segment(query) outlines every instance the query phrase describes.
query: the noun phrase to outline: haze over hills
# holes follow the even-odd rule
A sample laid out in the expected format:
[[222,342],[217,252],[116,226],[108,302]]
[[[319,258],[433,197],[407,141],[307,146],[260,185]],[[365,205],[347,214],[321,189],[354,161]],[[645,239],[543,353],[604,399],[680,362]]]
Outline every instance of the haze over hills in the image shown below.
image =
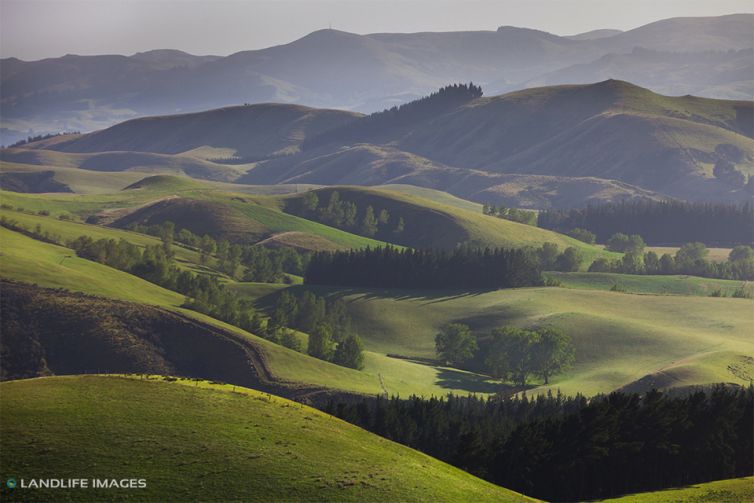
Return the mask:
[[369,116],[332,110],[313,109],[297,105],[250,105],[189,114],[135,119],[92,134],[62,136],[3,151],[3,161],[40,165],[60,165],[111,171],[141,169],[147,164],[152,171],[187,174],[199,178],[253,184],[376,185],[401,183],[442,190],[467,199],[536,208],[579,206],[585,203],[626,199],[747,200],[751,197],[746,178],[754,174],[754,103],[691,97],[666,97],[626,82],[610,80],[594,84],[536,88],[483,98],[468,88],[452,87],[394,111]]
[[[488,93],[500,93],[541,84],[581,83],[611,78],[629,80],[664,94],[694,94],[716,98],[747,99],[754,97],[751,61],[746,52],[754,46],[751,36],[754,14],[738,14],[718,17],[666,19],[624,32],[601,30],[580,35],[563,37],[536,30],[505,26],[493,31],[358,35],[334,30],[321,30],[284,45],[226,56],[193,56],[180,51],[158,50],[132,55],[68,56],[28,62],[9,57],[0,61],[3,93],[0,108],[2,119],[0,143],[8,144],[33,133],[98,129],[131,117],[201,110],[248,102],[284,102],[371,112],[419,97],[449,82],[470,80],[483,84]],[[628,56],[631,64],[609,63]],[[687,69],[691,60],[694,72]]]

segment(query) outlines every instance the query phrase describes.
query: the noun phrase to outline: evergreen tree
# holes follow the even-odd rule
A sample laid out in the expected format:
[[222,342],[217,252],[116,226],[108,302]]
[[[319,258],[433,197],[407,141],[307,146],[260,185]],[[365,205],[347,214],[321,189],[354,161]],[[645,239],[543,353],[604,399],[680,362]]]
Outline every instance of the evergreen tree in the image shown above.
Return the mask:
[[359,370],[363,369],[363,345],[359,337],[355,335],[350,335],[341,342],[338,345],[333,358],[333,362],[339,365],[352,368]]

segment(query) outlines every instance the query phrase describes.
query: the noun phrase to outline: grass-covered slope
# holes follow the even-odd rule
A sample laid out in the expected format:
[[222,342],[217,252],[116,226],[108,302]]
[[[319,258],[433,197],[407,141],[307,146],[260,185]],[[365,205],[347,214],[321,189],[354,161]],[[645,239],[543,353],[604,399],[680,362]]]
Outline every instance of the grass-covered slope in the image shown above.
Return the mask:
[[177,229],[186,228],[199,235],[208,234],[216,238],[224,238],[247,243],[252,243],[287,233],[298,232],[295,246],[304,249],[347,249],[379,246],[383,243],[301,218],[282,212],[272,198],[229,191],[226,185],[216,185],[184,177],[166,176],[152,176],[136,181],[120,191],[100,194],[22,194],[0,190],[0,197],[3,203],[33,211],[47,210],[54,216],[64,213],[72,214],[84,219],[94,215],[101,223],[113,223],[121,228],[133,223],[159,224],[167,220],[174,221]]
[[[163,308],[208,325],[211,331],[229,332],[233,336],[246,340],[262,354],[271,379],[275,385],[291,387],[296,394],[301,386],[373,395],[385,393],[407,396],[412,394],[441,396],[447,393],[492,392],[485,378],[476,374],[392,359],[378,353],[367,352],[365,370],[358,371],[328,363],[288,349],[206,316],[180,307],[185,300],[183,296],[121,271],[77,257],[71,249],[38,241],[1,227],[0,239],[3,254],[0,269],[0,278],[34,284],[48,288],[61,288],[66,290]],[[257,295],[277,291],[282,285],[246,284],[238,291]],[[100,322],[95,311],[90,311],[87,323],[93,326]]]
[[744,477],[746,478],[731,479],[690,485],[683,487],[651,492],[633,494],[602,501],[633,503],[662,503],[695,502],[736,503],[748,501],[754,501],[754,477]]
[[[636,295],[617,292],[563,288],[528,288],[482,292],[456,292],[350,289],[345,291],[321,287],[314,289],[320,294],[341,297],[346,301],[357,331],[362,337],[368,350],[381,353],[394,353],[408,357],[435,358],[434,336],[444,324],[455,322],[468,324],[476,334],[484,337],[494,328],[509,325],[524,327],[551,326],[560,328],[572,338],[576,355],[575,367],[551,381],[551,388],[570,394],[579,392],[587,394],[602,393],[629,385],[645,389],[727,382],[747,385],[754,375],[754,343],[749,334],[754,318],[751,299],[713,298],[673,295]],[[269,304],[274,295],[259,299],[259,305]],[[313,287],[296,286],[293,291]]]
[[[195,381],[142,380],[128,377],[83,376],[34,379],[0,383],[3,400],[0,431],[3,448],[2,473],[22,479],[50,477],[125,478],[146,478],[147,488],[129,490],[89,490],[68,492],[64,495],[83,502],[116,499],[148,501],[204,500],[251,501],[528,501],[523,496],[475,478],[469,474],[308,407],[256,391]],[[3,490],[3,501],[61,499],[61,491]]]
[[[380,228],[375,238],[417,248],[437,248],[452,249],[460,245],[468,245],[476,247],[506,247],[540,246],[546,242],[556,243],[561,249],[572,246],[581,250],[586,262],[598,255],[605,253],[599,248],[551,231],[486,215],[481,212],[463,208],[438,198],[430,199],[402,191],[348,186],[319,189],[315,191],[322,207],[326,206],[333,191],[337,191],[341,200],[355,203],[361,217],[367,206],[372,206],[376,214],[383,209],[388,211],[391,219],[389,224]],[[278,196],[286,211],[310,218],[319,218],[315,215],[302,209],[303,194]],[[406,227],[399,234],[393,231],[398,218],[403,218]]]

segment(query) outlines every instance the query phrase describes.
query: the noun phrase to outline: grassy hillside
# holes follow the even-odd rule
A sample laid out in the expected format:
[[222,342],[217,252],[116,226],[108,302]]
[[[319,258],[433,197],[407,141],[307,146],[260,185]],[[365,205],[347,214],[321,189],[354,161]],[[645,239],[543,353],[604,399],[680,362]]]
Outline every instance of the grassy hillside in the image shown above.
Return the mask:
[[383,243],[284,213],[278,209],[273,199],[241,193],[227,192],[225,186],[217,186],[183,177],[165,176],[152,176],[135,182],[119,192],[81,195],[77,194],[22,194],[4,191],[0,191],[3,203],[33,211],[47,210],[54,216],[64,213],[75,215],[82,219],[94,215],[104,223],[116,221],[121,228],[131,223],[158,224],[166,220],[172,220],[179,229],[186,228],[199,235],[208,234],[217,237],[252,243],[284,233],[299,232],[295,245],[300,248],[313,249],[347,249],[379,246]]
[[[19,479],[32,477],[143,478],[148,483],[146,489],[74,491],[69,495],[84,502],[115,498],[146,500],[213,499],[258,501],[365,501],[425,501],[429,499],[448,501],[528,501],[523,496],[475,478],[469,474],[308,407],[287,400],[248,389],[193,381],[142,380],[129,377],[75,376],[0,383],[4,404],[0,431],[3,445],[2,471]],[[2,488],[2,497],[8,501],[60,498],[60,492],[12,490]]]
[[620,290],[627,293],[648,294],[709,296],[714,292],[718,291],[727,296],[731,296],[733,292],[742,287],[751,294],[754,290],[754,286],[746,282],[697,277],[693,276],[645,276],[611,273],[569,273],[549,272],[545,275],[560,282],[561,286],[569,288],[592,290],[610,290],[616,286]]
[[754,476],[744,478],[723,480],[652,492],[634,494],[602,501],[618,502],[655,503],[694,502],[735,503],[754,500]]
[[[367,206],[372,206],[377,214],[382,209],[388,210],[391,217],[390,223],[379,230],[375,238],[395,242],[407,246],[452,249],[461,244],[479,247],[509,247],[540,246],[546,242],[556,243],[561,249],[572,246],[581,250],[587,267],[593,258],[605,252],[599,248],[547,230],[485,215],[480,211],[471,211],[442,201],[427,199],[411,194],[382,189],[355,187],[336,187],[316,190],[320,206],[325,207],[333,191],[338,191],[341,200],[355,203],[359,209],[359,216],[363,214]],[[286,211],[317,219],[316,214],[307,213],[301,208],[302,194],[279,196]],[[394,226],[400,216],[405,222],[405,230],[397,235],[394,231]]]
[[[572,338],[576,353],[576,363],[571,370],[552,381],[551,389],[560,389],[565,393],[601,393],[623,387],[640,380],[643,387],[665,387],[724,382],[732,382],[746,385],[754,375],[754,344],[748,334],[754,319],[751,300],[742,299],[677,296],[636,295],[604,291],[557,288],[529,288],[483,292],[454,292],[350,289],[342,292],[332,288],[314,288],[319,294],[341,297],[346,301],[357,331],[362,337],[368,350],[381,353],[395,353],[410,357],[435,358],[434,336],[445,323],[456,322],[468,324],[476,334],[484,336],[494,328],[507,325],[526,326],[558,326]],[[273,296],[259,298],[260,306],[268,305]],[[298,286],[293,291],[314,287]]]
[[[70,249],[40,242],[0,227],[0,240],[3,244],[3,262],[0,272],[1,278],[35,284],[49,288],[58,288],[125,301],[162,307],[230,333],[249,341],[263,354],[272,379],[281,386],[310,386],[367,394],[434,395],[439,396],[451,392],[458,394],[482,391],[491,392],[490,387],[480,388],[486,379],[482,376],[404,361],[396,361],[377,353],[367,354],[365,371],[357,371],[328,363],[288,349],[193,311],[181,308],[185,297],[128,274],[78,257]],[[245,284],[239,291],[257,295],[279,290],[283,285]]]
[[[50,216],[33,215],[11,210],[0,209],[0,216],[13,220],[26,227],[32,229],[38,226],[42,231],[58,235],[64,243],[75,239],[81,236],[88,236],[95,240],[102,239],[112,239],[117,240],[124,239],[133,244],[143,247],[150,245],[160,245],[161,241],[159,238],[125,230],[93,225],[70,221],[62,221]],[[175,244],[172,249],[178,266],[197,269],[200,261],[199,253],[195,251]]]

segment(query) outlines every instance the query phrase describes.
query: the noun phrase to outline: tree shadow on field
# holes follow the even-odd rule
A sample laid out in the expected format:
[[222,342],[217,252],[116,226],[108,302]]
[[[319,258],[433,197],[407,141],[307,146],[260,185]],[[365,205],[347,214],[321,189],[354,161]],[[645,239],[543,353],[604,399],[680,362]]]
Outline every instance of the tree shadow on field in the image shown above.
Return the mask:
[[524,388],[510,384],[502,383],[486,376],[479,375],[446,368],[443,368],[438,371],[436,384],[441,387],[450,389],[461,390],[473,393],[494,393],[501,394],[505,396],[512,395],[533,386],[528,386]]

